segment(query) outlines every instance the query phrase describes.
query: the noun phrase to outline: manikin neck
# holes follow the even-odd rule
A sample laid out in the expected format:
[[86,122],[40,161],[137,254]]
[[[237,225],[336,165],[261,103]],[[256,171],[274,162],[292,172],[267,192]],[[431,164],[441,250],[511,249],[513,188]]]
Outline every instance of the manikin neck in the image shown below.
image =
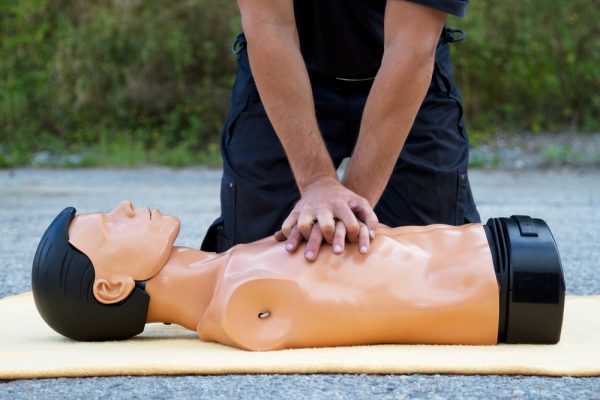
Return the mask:
[[218,279],[225,263],[225,258],[218,254],[203,252],[195,249],[180,247],[173,247],[171,254],[165,265],[160,272],[146,282],[146,290],[150,297],[150,303],[148,313],[147,322],[161,322],[178,324],[188,329],[195,330],[212,298]]

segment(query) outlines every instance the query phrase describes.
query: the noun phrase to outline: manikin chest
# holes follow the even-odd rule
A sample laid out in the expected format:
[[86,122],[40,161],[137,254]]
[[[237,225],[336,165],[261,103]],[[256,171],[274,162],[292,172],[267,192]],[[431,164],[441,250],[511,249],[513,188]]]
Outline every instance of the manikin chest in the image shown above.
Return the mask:
[[441,225],[399,228],[379,227],[368,256],[359,254],[355,246],[350,244],[342,255],[334,255],[329,247],[322,248],[317,263],[305,262],[301,249],[294,255],[287,254],[281,244],[268,239],[241,248],[234,247],[217,285],[213,298],[196,330],[202,339],[250,350],[271,350],[287,348],[392,343],[455,344],[496,344],[498,331],[498,287],[489,248],[483,228],[479,223],[457,227]]

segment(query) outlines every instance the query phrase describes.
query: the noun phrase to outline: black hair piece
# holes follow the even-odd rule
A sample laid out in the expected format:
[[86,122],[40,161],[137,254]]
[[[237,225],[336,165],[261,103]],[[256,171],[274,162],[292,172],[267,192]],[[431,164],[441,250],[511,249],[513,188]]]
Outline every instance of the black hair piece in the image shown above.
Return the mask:
[[126,339],[143,332],[146,321],[150,297],[144,290],[143,285],[138,282],[128,297],[119,303],[107,305],[96,300],[93,293],[95,274],[91,260],[84,254],[69,243],[68,232],[69,226],[76,213],[75,207],[68,207],[58,214],[47,229],[38,246],[32,265],[32,287],[34,299],[38,311],[47,324],[57,332],[69,338],[81,341],[98,341]]

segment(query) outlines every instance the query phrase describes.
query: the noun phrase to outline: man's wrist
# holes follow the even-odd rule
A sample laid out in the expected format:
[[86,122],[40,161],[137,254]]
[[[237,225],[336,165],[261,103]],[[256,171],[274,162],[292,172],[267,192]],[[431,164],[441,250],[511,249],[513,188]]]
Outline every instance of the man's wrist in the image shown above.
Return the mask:
[[384,188],[376,188],[377,184],[377,180],[372,180],[368,182],[364,182],[361,180],[362,176],[357,176],[352,173],[352,171],[347,171],[350,173],[345,175],[341,183],[345,187],[360,196],[367,200],[372,207],[374,208],[382,193]]
[[333,183],[339,183],[337,175],[335,171],[330,172],[324,172],[314,175],[306,177],[307,178],[298,179],[298,185],[301,193],[304,193],[308,187],[319,181],[329,180]]

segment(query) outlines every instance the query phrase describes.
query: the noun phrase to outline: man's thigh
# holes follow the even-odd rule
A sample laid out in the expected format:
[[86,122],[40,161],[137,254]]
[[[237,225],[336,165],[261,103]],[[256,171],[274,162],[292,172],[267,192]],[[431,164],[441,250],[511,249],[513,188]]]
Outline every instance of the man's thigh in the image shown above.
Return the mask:
[[427,94],[385,190],[375,210],[381,222],[391,226],[414,225],[424,225],[438,223],[457,225],[472,222],[479,222],[480,218],[474,202],[467,174],[469,147],[462,114],[462,106],[459,93],[453,80],[448,47],[448,43],[443,43],[438,49],[433,77]]
[[277,231],[299,197],[299,192],[284,151],[270,123],[262,105],[251,74],[245,47],[243,42],[238,55],[238,71],[232,92],[231,108],[225,122],[221,137],[221,150],[223,161],[223,173],[221,183],[221,216],[210,226],[202,245],[202,250],[222,252],[239,243],[246,243],[266,237]]
[[276,232],[293,207],[300,195],[285,153],[260,103],[251,99],[245,108],[225,126],[222,144],[222,153],[224,163],[221,190],[222,242],[218,250],[223,251],[237,243],[246,243],[266,237]]

